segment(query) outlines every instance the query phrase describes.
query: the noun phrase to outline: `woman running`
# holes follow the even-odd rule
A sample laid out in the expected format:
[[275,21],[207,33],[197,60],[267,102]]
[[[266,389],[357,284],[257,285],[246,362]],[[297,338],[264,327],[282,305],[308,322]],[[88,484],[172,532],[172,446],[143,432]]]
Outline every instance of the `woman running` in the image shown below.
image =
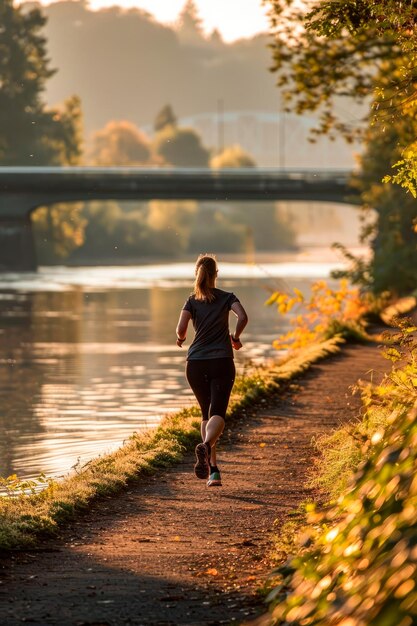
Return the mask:
[[[201,479],[208,479],[208,486],[221,486],[221,478],[216,459],[216,442],[224,430],[226,412],[235,377],[235,369],[233,357],[233,349],[238,350],[242,347],[240,336],[248,321],[247,315],[239,300],[234,294],[216,288],[217,264],[214,255],[200,255],[196,261],[194,290],[182,309],[176,331],[177,335],[177,345],[181,348],[186,338],[188,324],[191,318],[195,331],[195,337],[188,351],[186,369],[187,380],[196,397],[202,412],[201,434],[203,442],[196,446],[195,452],[197,461],[194,468],[196,476]],[[229,313],[231,309],[236,316],[237,322],[234,334],[229,334]]]

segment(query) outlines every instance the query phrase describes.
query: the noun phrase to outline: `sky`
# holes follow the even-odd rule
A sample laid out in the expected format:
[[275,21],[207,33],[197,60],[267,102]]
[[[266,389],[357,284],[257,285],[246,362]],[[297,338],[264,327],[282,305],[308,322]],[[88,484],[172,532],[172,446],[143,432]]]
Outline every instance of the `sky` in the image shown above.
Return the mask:
[[[267,9],[262,4],[261,0],[194,0],[203,21],[204,28],[209,34],[215,27],[219,30],[224,40],[228,42],[244,37],[250,37],[257,33],[268,31],[268,20],[266,16]],[[127,8],[135,7],[144,9],[155,17],[160,22],[172,24],[177,19],[178,15],[185,3],[185,0],[89,0],[90,7],[94,10],[106,7],[117,5]],[[40,0],[41,4],[50,4],[52,0]]]

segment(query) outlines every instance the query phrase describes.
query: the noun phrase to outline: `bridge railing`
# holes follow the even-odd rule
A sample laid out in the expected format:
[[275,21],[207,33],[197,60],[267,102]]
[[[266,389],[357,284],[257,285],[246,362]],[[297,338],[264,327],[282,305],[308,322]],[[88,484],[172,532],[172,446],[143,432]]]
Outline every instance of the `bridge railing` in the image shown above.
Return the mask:
[[101,174],[143,176],[199,176],[203,175],[228,177],[232,176],[245,177],[250,176],[298,179],[314,178],[333,179],[351,177],[354,170],[345,168],[268,168],[262,167],[213,169],[209,168],[195,168],[189,167],[185,168],[137,167],[126,166],[112,167],[80,166],[45,167],[39,166],[35,167],[23,166],[0,166],[0,179],[4,180],[15,175],[22,176],[38,175],[43,176],[85,176]]

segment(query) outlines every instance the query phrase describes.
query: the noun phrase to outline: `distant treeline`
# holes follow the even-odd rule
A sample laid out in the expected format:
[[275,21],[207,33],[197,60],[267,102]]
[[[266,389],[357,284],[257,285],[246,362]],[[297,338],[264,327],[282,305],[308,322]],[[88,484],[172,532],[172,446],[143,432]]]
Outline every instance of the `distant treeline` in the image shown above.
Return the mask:
[[[277,165],[281,151],[281,140],[285,142],[285,163],[296,167],[300,161],[306,166],[322,160],[332,167],[351,167],[353,149],[339,140],[332,143],[320,137],[317,144],[307,143],[309,121],[285,121],[285,141],[278,132],[278,120],[283,108],[280,92],[270,71],[272,60],[269,49],[273,38],[267,33],[229,43],[224,42],[216,30],[210,35],[204,34],[194,2],[187,1],[176,25],[161,25],[145,11],[137,9],[126,10],[119,7],[92,11],[85,2],[56,2],[42,9],[48,20],[44,29],[48,43],[48,53],[52,66],[59,69],[47,82],[45,93],[48,104],[54,106],[76,93],[82,104],[84,137],[88,147],[92,135],[111,121],[127,120],[140,128],[150,128],[155,112],[170,102],[180,119],[205,113],[214,125],[218,111],[224,111],[226,120],[229,113],[244,112],[271,112],[274,120],[254,129],[259,144],[269,142],[268,155],[256,152],[259,165]],[[233,134],[233,142],[243,143],[250,152],[255,152],[248,142],[252,123],[249,119],[247,133],[243,128],[243,120],[238,128],[225,126],[225,135]],[[211,135],[209,121],[206,126],[207,140],[212,144],[220,142]]]
[[241,252],[250,256],[255,250],[275,250],[295,248],[295,235],[290,221],[274,203],[197,203],[193,201],[171,201],[131,202],[119,203],[111,201],[60,205],[40,208],[34,215],[34,221],[38,259],[41,264],[53,264],[65,262],[82,263],[96,260],[101,263],[107,260],[111,262],[140,259],[144,257],[177,258],[185,254],[209,250],[213,252]]
[[277,111],[279,107],[279,94],[276,89],[275,80],[268,70],[271,60],[268,44],[271,38],[266,34],[228,44],[223,41],[216,30],[206,38],[192,2],[186,5],[176,28],[160,24],[143,10],[114,7],[93,12],[84,1],[61,1],[42,8],[47,20],[44,30],[48,43],[48,52],[52,66],[60,69],[48,82],[46,93],[47,101],[51,105],[61,102],[74,93],[80,96],[83,108],[85,131],[88,136],[111,120],[130,120],[138,126],[149,124],[164,103],[171,102],[179,117],[216,110],[218,100],[223,99],[227,110],[262,110]]
[[[148,256],[173,258],[185,253],[197,252],[203,249],[219,252],[251,252],[255,250],[273,250],[294,247],[294,234],[288,217],[284,217],[275,203],[252,203],[249,208],[243,203],[200,203],[189,201],[155,201],[149,202],[114,202],[70,203],[40,208],[34,213],[33,220],[40,264],[56,263],[64,260],[78,262],[97,260],[135,259]],[[112,122],[94,135],[90,151],[85,158],[90,164],[99,166],[128,165],[193,166],[218,168],[256,167],[253,158],[238,146],[227,147],[220,153],[214,154],[202,144],[201,138],[194,130],[179,127],[171,106],[167,105],[157,115],[154,122],[155,135],[152,141],[130,122]]]

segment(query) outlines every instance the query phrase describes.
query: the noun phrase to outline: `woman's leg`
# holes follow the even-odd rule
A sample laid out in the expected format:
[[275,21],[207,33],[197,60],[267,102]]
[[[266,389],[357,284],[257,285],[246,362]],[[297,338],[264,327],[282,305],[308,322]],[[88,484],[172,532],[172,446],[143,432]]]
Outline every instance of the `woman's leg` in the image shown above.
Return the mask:
[[211,446],[210,455],[210,466],[216,468],[217,466],[217,460],[216,447],[216,443],[215,443]]
[[[210,464],[212,467],[216,467],[217,462],[216,453],[216,445],[215,442],[212,446],[211,444]],[[203,443],[206,439],[206,430],[208,422],[208,420],[203,420],[201,423],[201,434]]]
[[210,444],[211,448],[213,448],[224,429],[225,421],[223,417],[219,415],[212,415],[207,423],[205,437],[203,441]]
[[[195,472],[198,478],[207,478],[209,473],[209,465],[216,466],[216,443],[223,431],[225,423],[224,419],[235,377],[235,368],[233,359],[226,358],[201,361],[187,361],[186,373],[187,379],[201,407],[203,419],[201,426],[201,432],[203,443],[197,445],[196,450],[197,462],[195,466]],[[207,418],[210,413],[210,419]]]
[[189,384],[195,395],[201,409],[202,415],[201,429],[202,443],[196,447],[196,454],[197,462],[194,469],[197,477],[203,479],[209,477],[211,453],[209,456],[209,446],[204,445],[206,438],[207,430],[207,426],[209,419],[209,411],[211,399],[211,389],[207,361],[188,361],[186,365],[186,376]]
[[225,425],[225,417],[230,396],[233,386],[235,378],[235,368],[233,359],[219,359],[213,364],[214,374],[212,371],[211,386],[210,418],[206,426],[206,432],[204,442],[214,446],[222,433]]
[[188,361],[186,364],[186,378],[196,398],[201,410],[202,416],[201,431],[202,439],[204,442],[206,424],[209,419],[209,413],[211,398],[211,393],[210,382],[205,365],[204,367],[205,361]]

